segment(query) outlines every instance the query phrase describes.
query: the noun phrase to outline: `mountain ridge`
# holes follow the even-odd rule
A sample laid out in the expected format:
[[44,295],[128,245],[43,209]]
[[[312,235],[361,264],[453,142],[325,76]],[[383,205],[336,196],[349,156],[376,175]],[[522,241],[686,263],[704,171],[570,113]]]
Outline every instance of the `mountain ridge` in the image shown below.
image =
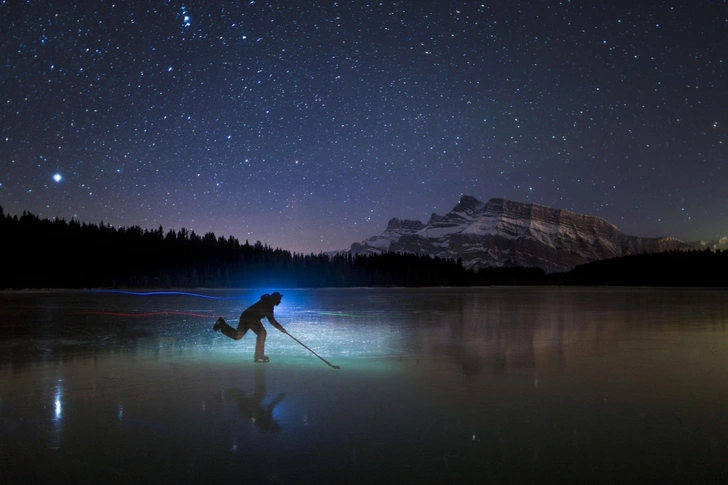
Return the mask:
[[617,226],[602,218],[561,209],[556,209],[534,203],[523,203],[501,198],[491,198],[485,203],[470,195],[463,195],[450,212],[443,216],[433,213],[426,224],[417,220],[393,218],[388,221],[387,228],[380,234],[351,245],[349,251],[354,254],[377,254],[385,252],[400,252],[424,254],[443,258],[460,259],[466,268],[529,266],[541,268],[548,272],[569,271],[579,264],[637,253],[704,248],[720,249],[721,243],[728,245],[728,238],[710,243],[703,241],[688,243],[672,237],[643,238],[624,234]]

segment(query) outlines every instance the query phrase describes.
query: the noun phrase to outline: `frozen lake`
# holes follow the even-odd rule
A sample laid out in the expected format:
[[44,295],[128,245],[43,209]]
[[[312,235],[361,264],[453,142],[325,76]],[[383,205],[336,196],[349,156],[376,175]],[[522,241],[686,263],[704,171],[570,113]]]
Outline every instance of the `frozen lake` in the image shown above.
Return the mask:
[[275,315],[289,332],[340,370],[331,367],[266,322],[268,364],[253,364],[254,334],[236,342],[211,330],[218,315],[235,325],[240,312],[265,292],[260,290],[198,291],[217,300],[188,295],[136,295],[82,292],[0,292],[0,476],[3,483],[486,483],[714,483],[728,480],[728,290],[687,289],[532,288],[461,288],[457,289],[376,289],[286,290]]

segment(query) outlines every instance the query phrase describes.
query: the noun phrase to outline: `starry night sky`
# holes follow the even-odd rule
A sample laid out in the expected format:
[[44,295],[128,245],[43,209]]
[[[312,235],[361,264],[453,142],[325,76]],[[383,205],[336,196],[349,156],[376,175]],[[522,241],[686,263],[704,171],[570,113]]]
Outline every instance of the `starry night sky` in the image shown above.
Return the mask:
[[665,1],[381,1],[75,1],[3,0],[0,6],[0,203],[6,214],[33,213],[41,217],[147,228],[187,229],[305,253],[342,249],[384,230],[390,217],[427,220],[432,212],[447,214],[464,193],[485,201],[496,196],[604,217],[629,235],[648,237],[667,235],[690,241],[728,236],[728,5],[725,0]]

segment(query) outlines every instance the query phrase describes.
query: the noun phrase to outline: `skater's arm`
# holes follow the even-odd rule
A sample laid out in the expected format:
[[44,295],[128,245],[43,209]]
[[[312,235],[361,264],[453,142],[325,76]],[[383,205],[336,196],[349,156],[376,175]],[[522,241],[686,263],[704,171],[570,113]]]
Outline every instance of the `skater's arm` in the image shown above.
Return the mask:
[[288,333],[287,332],[279,322],[274,318],[273,314],[267,315],[267,319],[273,326],[279,330],[284,333]]

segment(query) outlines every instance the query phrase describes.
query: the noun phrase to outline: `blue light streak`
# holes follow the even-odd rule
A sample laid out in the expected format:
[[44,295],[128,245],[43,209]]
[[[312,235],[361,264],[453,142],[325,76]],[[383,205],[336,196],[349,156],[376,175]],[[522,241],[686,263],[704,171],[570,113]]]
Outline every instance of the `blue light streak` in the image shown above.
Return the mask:
[[135,296],[171,296],[169,295],[188,296],[216,300],[237,300],[244,299],[247,298],[243,296],[225,297],[219,297],[189,292],[173,291],[162,291],[140,292],[121,290],[87,290],[88,293],[102,293],[123,294]]

